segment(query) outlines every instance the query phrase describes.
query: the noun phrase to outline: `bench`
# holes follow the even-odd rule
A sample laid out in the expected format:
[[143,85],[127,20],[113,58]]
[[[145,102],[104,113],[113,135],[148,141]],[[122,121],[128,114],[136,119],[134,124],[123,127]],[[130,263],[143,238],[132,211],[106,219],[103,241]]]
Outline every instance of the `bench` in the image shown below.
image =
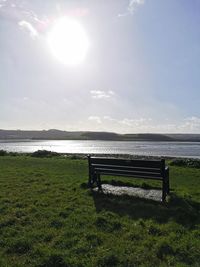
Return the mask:
[[166,195],[168,195],[170,190],[169,187],[169,168],[165,164],[165,159],[157,160],[138,160],[120,159],[114,158],[96,157],[88,156],[89,174],[89,179],[88,184],[90,188],[96,183],[99,190],[102,190],[101,183],[100,175],[121,176],[132,177],[136,178],[147,179],[157,180],[162,182],[162,202],[165,202],[166,198]]

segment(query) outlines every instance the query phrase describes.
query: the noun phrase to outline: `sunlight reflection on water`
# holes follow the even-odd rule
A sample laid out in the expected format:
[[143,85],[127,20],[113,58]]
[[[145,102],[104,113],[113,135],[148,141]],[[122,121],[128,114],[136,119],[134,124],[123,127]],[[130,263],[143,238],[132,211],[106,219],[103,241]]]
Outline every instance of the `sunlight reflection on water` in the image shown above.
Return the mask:
[[126,154],[135,155],[158,156],[164,156],[189,157],[200,158],[200,142],[144,142],[132,141],[128,142],[118,141],[88,141],[66,140],[55,140],[21,141],[17,140],[9,141],[0,140],[0,149],[6,150],[10,152],[23,152],[28,153],[33,152],[37,150],[48,150],[57,152],[62,153],[83,153],[87,154],[91,153],[100,154]]

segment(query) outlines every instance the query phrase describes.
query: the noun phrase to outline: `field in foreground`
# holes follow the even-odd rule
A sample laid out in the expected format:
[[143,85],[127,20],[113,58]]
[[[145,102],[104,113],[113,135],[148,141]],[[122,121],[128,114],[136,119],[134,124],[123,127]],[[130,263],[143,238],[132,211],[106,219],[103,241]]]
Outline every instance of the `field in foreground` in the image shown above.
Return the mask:
[[[111,266],[187,266],[200,266],[200,169],[196,169],[170,166],[170,177],[172,192],[172,196],[166,205],[147,200],[121,196],[112,196],[92,193],[86,186],[88,175],[87,160],[78,160],[61,157],[45,158],[35,158],[28,156],[1,156],[0,161],[0,266],[11,266],[15,267],[30,266],[47,267]],[[124,182],[145,186],[147,182],[120,178]],[[156,183],[150,184],[155,187]],[[111,181],[112,177],[106,180]]]

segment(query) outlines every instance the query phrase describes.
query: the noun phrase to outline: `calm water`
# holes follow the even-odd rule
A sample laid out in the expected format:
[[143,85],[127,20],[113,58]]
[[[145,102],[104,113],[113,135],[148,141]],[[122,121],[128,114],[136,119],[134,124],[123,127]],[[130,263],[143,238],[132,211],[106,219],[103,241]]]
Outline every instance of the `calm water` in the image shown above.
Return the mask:
[[38,141],[6,141],[0,140],[0,149],[6,150],[10,152],[33,152],[37,150],[48,150],[63,153],[77,153],[116,154],[146,155],[147,156],[166,156],[183,157],[187,157],[200,158],[200,142],[144,142],[132,141],[128,142],[118,141],[82,141],[70,140],[62,141],[64,140]]

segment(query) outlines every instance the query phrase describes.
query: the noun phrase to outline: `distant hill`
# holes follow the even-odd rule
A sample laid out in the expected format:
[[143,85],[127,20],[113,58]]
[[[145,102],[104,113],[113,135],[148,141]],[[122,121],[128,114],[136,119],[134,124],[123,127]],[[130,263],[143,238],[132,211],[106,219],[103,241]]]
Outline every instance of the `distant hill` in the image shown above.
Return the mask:
[[109,132],[101,132],[79,131],[63,131],[55,129],[49,129],[51,130],[35,131],[11,130],[0,130],[0,140],[20,140],[24,139],[31,140],[107,140],[112,141],[110,140],[117,141],[185,141],[183,142],[190,141],[196,141],[200,142],[200,134],[149,134],[145,133],[141,134],[120,134]]

